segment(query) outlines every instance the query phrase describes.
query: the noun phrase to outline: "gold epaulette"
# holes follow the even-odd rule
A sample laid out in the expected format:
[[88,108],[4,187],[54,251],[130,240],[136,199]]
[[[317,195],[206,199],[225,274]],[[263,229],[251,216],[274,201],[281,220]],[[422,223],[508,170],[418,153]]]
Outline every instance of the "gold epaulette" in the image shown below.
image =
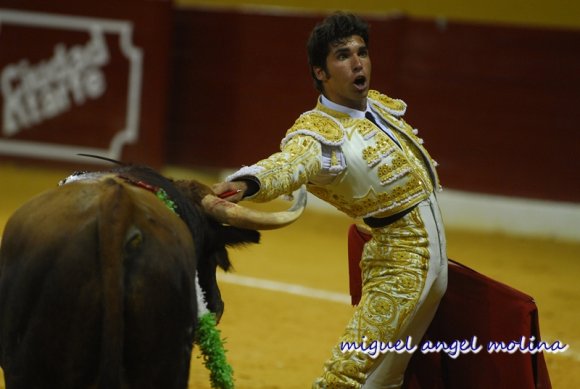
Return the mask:
[[304,113],[299,117],[291,128],[287,132],[281,143],[282,148],[290,139],[298,135],[308,135],[313,137],[323,144],[332,145],[341,145],[344,140],[345,132],[340,123],[340,122],[331,116],[319,110],[313,110]]
[[405,102],[399,99],[395,99],[385,95],[375,90],[369,90],[368,94],[368,98],[371,100],[371,104],[376,106],[378,108],[395,116],[401,116],[405,113],[407,106]]

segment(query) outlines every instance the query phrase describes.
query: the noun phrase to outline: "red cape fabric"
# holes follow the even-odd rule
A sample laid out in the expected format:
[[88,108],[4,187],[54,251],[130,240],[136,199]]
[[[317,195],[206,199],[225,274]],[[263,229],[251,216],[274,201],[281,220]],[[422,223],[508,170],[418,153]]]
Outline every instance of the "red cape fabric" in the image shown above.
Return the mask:
[[[540,337],[538,312],[533,298],[510,287],[480,274],[450,259],[448,287],[435,316],[419,346],[428,341],[433,343],[444,342],[449,346],[463,342],[483,347],[479,352],[470,352],[466,346],[466,352],[452,359],[453,352],[428,352],[419,348],[414,354],[407,369],[404,388],[411,389],[467,388],[472,389],[507,388],[505,389],[552,388],[543,353],[539,352],[489,352],[487,347],[492,342],[503,342],[507,345],[514,340],[520,344],[523,336],[525,340],[523,349],[536,350]],[[370,237],[352,225],[349,230],[348,243],[350,289],[353,305],[357,304],[360,299],[362,280],[359,266],[363,245]],[[534,346],[529,344],[531,338],[534,342]]]

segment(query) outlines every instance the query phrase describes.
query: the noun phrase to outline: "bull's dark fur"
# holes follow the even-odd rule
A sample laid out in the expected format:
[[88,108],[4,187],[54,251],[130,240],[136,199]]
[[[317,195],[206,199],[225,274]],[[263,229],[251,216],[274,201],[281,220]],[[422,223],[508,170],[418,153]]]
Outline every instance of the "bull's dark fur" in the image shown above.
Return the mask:
[[164,188],[175,203],[183,223],[159,201],[145,191],[118,180],[108,179],[97,185],[68,184],[40,195],[16,211],[7,224],[0,249],[0,364],[4,371],[7,389],[128,388],[186,388],[197,309],[194,280],[197,271],[211,309],[219,316],[223,308],[215,276],[216,267],[230,268],[226,246],[259,241],[259,233],[222,225],[207,216],[200,206],[200,199],[211,190],[191,181],[170,181],[149,168],[122,165],[114,171],[134,181],[144,181],[151,185]]

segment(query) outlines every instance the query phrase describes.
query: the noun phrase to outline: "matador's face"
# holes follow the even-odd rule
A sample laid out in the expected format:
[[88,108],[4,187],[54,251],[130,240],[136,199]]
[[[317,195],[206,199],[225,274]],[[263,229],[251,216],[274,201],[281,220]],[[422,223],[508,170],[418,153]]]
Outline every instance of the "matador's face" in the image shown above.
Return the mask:
[[324,94],[328,99],[338,104],[363,111],[366,109],[366,100],[370,84],[371,70],[371,62],[368,49],[362,37],[354,35],[332,45],[326,60],[327,69],[315,67],[314,72],[317,78],[322,81]]

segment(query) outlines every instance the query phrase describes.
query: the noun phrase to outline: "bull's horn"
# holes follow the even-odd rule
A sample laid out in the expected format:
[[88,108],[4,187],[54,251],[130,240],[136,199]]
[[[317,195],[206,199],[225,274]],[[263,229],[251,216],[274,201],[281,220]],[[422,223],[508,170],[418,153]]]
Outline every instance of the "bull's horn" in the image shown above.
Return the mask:
[[211,194],[206,195],[202,200],[202,206],[211,216],[220,222],[241,228],[259,230],[277,229],[289,225],[298,219],[302,213],[306,205],[307,197],[307,192],[304,184],[300,189],[295,201],[293,205],[286,211],[270,212],[258,211],[229,202]]

